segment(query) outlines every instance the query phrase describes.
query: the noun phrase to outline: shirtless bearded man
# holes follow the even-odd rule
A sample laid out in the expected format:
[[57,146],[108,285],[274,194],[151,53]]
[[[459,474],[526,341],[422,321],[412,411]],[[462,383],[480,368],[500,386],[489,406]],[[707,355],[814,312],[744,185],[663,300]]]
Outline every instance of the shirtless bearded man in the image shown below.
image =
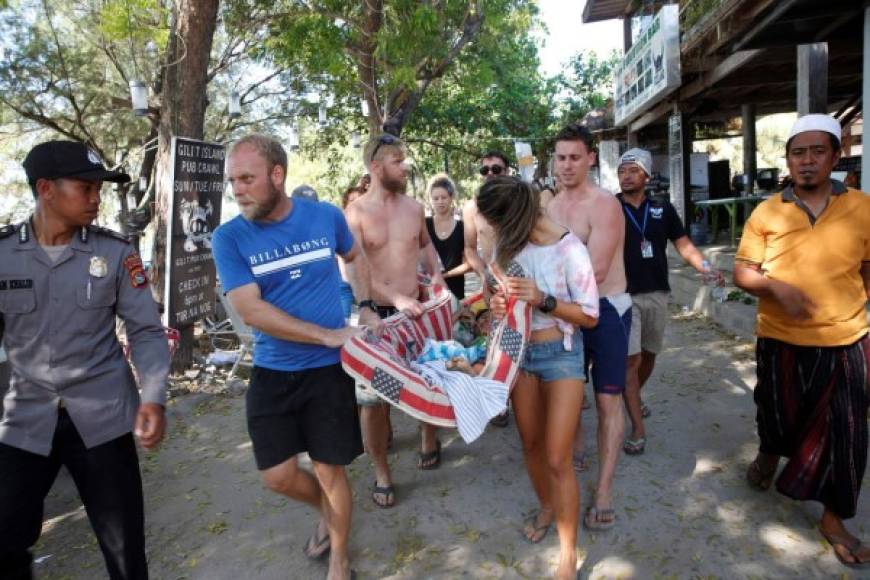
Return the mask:
[[[421,255],[424,269],[431,274],[434,284],[446,287],[425,223],[423,205],[405,195],[408,169],[405,159],[405,144],[398,138],[387,133],[371,139],[364,149],[364,161],[371,175],[371,184],[367,192],[346,208],[348,224],[370,262],[372,282],[371,295],[378,313],[383,319],[401,310],[406,316],[417,317],[424,312],[419,300],[418,262]],[[389,433],[388,406],[369,390],[358,387],[357,396],[361,409],[361,421],[366,449],[374,464],[376,477],[372,498],[379,507],[391,507],[396,502],[387,456]],[[440,463],[440,443],[436,438],[435,427],[424,423],[422,427],[422,441],[419,465],[420,469],[433,469]]]
[[[586,360],[592,362],[591,377],[594,387],[598,418],[599,474],[594,504],[588,508],[584,520],[587,529],[602,530],[612,527],[615,520],[612,504],[612,484],[625,426],[621,406],[626,377],[626,361],[631,320],[631,299],[627,293],[623,256],[625,226],[620,203],[612,194],[588,182],[588,173],[595,160],[592,135],[584,126],[573,124],[562,129],[556,137],[555,154],[555,170],[562,189],[546,208],[550,217],[568,229],[586,245],[591,259],[600,296],[600,314],[596,328],[582,330]],[[583,453],[582,425],[579,425],[575,442],[575,466],[582,469],[584,460]]]

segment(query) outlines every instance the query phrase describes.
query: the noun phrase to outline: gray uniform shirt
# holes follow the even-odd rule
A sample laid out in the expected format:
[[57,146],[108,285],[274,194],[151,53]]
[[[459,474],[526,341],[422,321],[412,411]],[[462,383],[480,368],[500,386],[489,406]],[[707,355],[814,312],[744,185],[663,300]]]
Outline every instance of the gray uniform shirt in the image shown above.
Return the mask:
[[115,315],[124,320],[144,402],[164,404],[169,367],[168,345],[157,309],[134,248],[119,234],[93,226],[82,228],[54,263],[33,237],[29,223],[0,229],[0,330],[11,368],[11,379],[0,424],[0,442],[41,455],[49,456],[60,405],[64,406],[88,449],[132,431],[140,399],[136,382],[115,333]]

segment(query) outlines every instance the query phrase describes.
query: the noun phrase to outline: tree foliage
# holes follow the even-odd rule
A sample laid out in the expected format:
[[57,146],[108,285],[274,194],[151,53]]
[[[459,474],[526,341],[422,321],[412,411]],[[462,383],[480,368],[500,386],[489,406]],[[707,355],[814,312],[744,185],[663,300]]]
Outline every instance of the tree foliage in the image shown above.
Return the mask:
[[[211,57],[204,133],[206,140],[225,141],[255,129],[286,136],[290,127],[302,135],[300,154],[327,164],[320,185],[337,192],[360,173],[359,151],[350,148],[354,132],[362,139],[385,126],[406,138],[421,175],[449,168],[456,178],[472,180],[480,152],[496,148],[513,156],[513,138],[528,139],[543,160],[550,146],[547,138],[566,120],[576,120],[609,99],[612,62],[589,53],[576,56],[561,75],[545,79],[538,70],[538,48],[531,34],[539,24],[534,0],[223,0]],[[167,63],[173,0],[13,0],[0,14],[0,28],[7,39],[0,57],[0,114],[21,133],[38,129],[55,135],[89,142],[110,164],[120,152],[127,169],[153,182],[153,160],[144,155],[155,139],[161,107],[161,74]],[[128,84],[133,77],[143,80],[151,87],[150,114],[142,119],[131,115]],[[244,116],[233,121],[227,114],[227,97],[233,89],[241,94]],[[139,209],[148,209],[154,188],[136,195]],[[321,104],[326,105],[326,123],[316,122]],[[363,115],[361,100],[366,102],[369,115]]]
[[[155,146],[160,120],[163,71],[175,61],[182,76],[188,72],[183,47],[178,55],[168,57],[174,2],[165,0],[13,0],[0,13],[0,31],[6,39],[0,58],[0,110],[4,124],[11,125],[14,133],[41,132],[47,137],[83,140],[111,164],[118,159],[129,172],[144,177],[147,185],[143,191],[133,186],[138,207],[136,226],[141,228],[151,217],[149,206],[154,197]],[[245,26],[232,0],[226,0],[219,16],[208,73],[207,103],[204,135],[207,140],[225,141],[237,132],[250,129],[275,130],[295,114],[282,86],[294,72],[281,66],[250,72],[251,63],[262,55],[264,26]],[[149,114],[143,118],[132,115],[128,82],[134,79],[142,80],[149,88]],[[227,105],[231,90],[239,91],[247,116],[242,119],[229,119]],[[247,16],[261,18],[266,8]],[[122,207],[126,202],[126,191],[122,190]],[[125,211],[121,223],[129,221]]]

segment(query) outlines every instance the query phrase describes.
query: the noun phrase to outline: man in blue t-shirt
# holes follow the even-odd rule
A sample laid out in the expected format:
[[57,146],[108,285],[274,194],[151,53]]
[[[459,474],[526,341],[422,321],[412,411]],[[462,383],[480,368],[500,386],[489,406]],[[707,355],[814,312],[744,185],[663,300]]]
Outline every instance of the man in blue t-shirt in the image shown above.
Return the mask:
[[[346,326],[339,295],[340,278],[335,255],[346,261],[354,292],[363,305],[370,295],[369,268],[339,208],[312,200],[288,197],[284,187],[288,156],[279,142],[268,136],[254,134],[241,139],[232,145],[227,158],[227,175],[242,214],[219,227],[213,235],[213,252],[221,280],[230,302],[245,322],[255,329],[254,365],[246,402],[248,428],[258,469],[266,486],[276,492],[307,503],[321,511],[321,520],[304,549],[307,557],[319,559],[331,551],[329,578],[349,578],[350,571],[347,547],[353,498],[344,468],[363,452],[353,381],[341,368],[339,350],[344,342],[359,331]],[[380,319],[372,309],[361,306],[360,325],[380,326]],[[313,462],[314,476],[298,466],[297,454],[307,451]]]

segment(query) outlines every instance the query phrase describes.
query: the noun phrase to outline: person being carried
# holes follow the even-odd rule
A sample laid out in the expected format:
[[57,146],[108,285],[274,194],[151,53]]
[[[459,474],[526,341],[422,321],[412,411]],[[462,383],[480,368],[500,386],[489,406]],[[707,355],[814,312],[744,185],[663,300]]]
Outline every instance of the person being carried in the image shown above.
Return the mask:
[[[599,471],[594,502],[586,511],[584,522],[587,528],[598,530],[610,529],[616,520],[613,505],[613,482],[625,425],[621,405],[626,379],[625,368],[631,322],[631,299],[627,293],[623,256],[625,229],[623,213],[620,204],[613,195],[591,183],[587,177],[596,157],[592,134],[583,125],[571,124],[560,130],[555,139],[555,169],[561,189],[547,208],[550,217],[571,231],[587,246],[595,274],[599,295],[599,322],[597,326],[583,331],[586,364],[590,364],[598,418]],[[585,446],[582,423],[578,423],[574,453],[575,468],[579,471],[585,470]]]
[[[405,145],[399,138],[389,134],[382,134],[371,139],[364,148],[364,160],[371,178],[369,190],[346,208],[349,225],[371,264],[372,300],[359,302],[360,306],[368,303],[383,319],[400,311],[410,317],[419,317],[424,311],[420,302],[417,266],[421,255],[424,260],[423,267],[431,275],[433,284],[447,286],[441,275],[437,257],[426,229],[423,206],[405,194],[408,169],[405,159]],[[366,449],[374,464],[375,481],[372,497],[377,506],[386,508],[395,505],[395,492],[387,457],[389,436],[388,405],[369,389],[357,385],[357,400],[362,407],[361,416]],[[433,426],[421,422],[422,440],[418,467],[425,470],[437,468],[440,462],[440,444]]]
[[[280,143],[271,137],[254,133],[237,140],[227,154],[227,177],[242,214],[219,227],[213,234],[213,251],[219,275],[230,302],[244,322],[255,329],[254,365],[246,400],[247,422],[256,464],[264,485],[274,492],[308,504],[321,512],[320,522],[304,548],[305,555],[315,560],[329,555],[328,580],[345,580],[352,577],[348,549],[353,495],[344,467],[362,453],[362,441],[352,379],[341,369],[339,349],[347,339],[363,331],[348,327],[340,303],[340,277],[335,257],[340,256],[347,265],[354,293],[365,301],[369,295],[369,267],[338,207],[304,198],[289,198],[285,191],[287,155]],[[378,329],[381,321],[373,310],[361,308],[360,322]],[[314,476],[298,465],[298,454],[308,452],[313,464]]]
[[[540,543],[555,520],[560,542],[560,559],[554,577],[573,580],[576,576],[576,550],[579,504],[579,488],[572,465],[573,438],[580,416],[584,385],[583,336],[578,328],[592,328],[597,323],[599,303],[594,274],[588,253],[580,240],[541,212],[538,193],[527,184],[513,177],[500,177],[489,181],[480,188],[476,201],[479,212],[493,228],[496,235],[496,253],[492,271],[506,286],[507,295],[500,293],[493,296],[491,303],[494,316],[505,316],[507,299],[516,298],[533,306],[530,341],[511,398],[523,449],[528,474],[539,503],[539,509],[527,519],[524,533],[531,543]],[[506,276],[505,272],[514,273],[518,265],[526,277]]]
[[794,500],[817,500],[825,506],[818,529],[832,546],[837,558],[847,566],[870,568],[870,546],[850,533],[842,521],[855,516],[867,461],[870,390],[870,330],[865,309],[870,293],[870,196],[830,178],[841,155],[841,128],[838,120],[823,114],[810,114],[797,119],[786,141],[786,161],[794,184],[757,206],[747,221],[735,259],[734,284],[759,298],[757,318],[757,385],[754,391],[760,447],[746,474],[749,485],[764,492],[772,485],[781,456],[788,460],[776,483],[777,490]]

